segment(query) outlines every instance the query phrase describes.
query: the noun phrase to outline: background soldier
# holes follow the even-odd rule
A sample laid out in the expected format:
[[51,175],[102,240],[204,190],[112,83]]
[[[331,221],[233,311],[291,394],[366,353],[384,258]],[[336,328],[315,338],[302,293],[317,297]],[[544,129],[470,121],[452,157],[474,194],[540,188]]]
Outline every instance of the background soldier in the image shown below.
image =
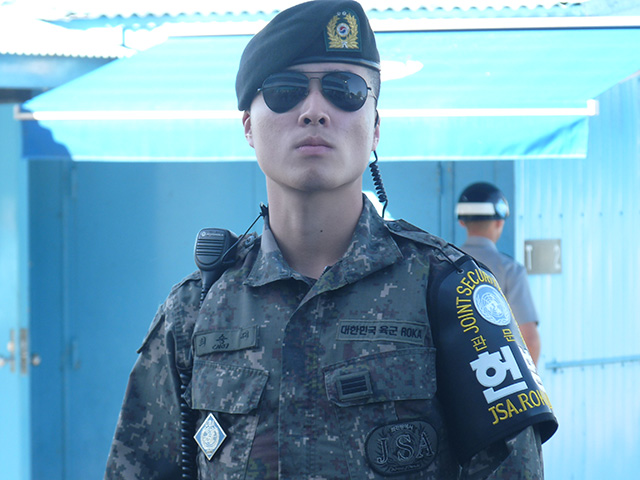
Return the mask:
[[537,364],[541,348],[541,344],[538,328],[539,321],[530,291],[525,267],[509,256],[498,251],[496,245],[502,233],[505,221],[509,214],[509,207],[506,197],[497,187],[489,183],[481,182],[467,186],[460,197],[457,206],[457,216],[460,223],[467,231],[468,236],[461,249],[488,267],[496,277],[500,286],[508,301],[533,360]]

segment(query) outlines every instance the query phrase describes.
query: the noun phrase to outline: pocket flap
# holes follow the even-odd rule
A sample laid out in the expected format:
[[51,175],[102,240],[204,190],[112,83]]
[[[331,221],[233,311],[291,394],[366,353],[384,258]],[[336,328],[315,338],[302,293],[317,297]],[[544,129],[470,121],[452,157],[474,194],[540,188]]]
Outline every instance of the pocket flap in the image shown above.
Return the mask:
[[223,364],[215,362],[195,359],[191,384],[191,399],[192,408],[234,414],[245,414],[257,408],[268,379],[268,371],[238,366]]
[[420,347],[381,353],[356,358],[326,367],[323,372],[328,399],[335,404],[342,407],[371,403],[404,400],[431,399],[436,393],[435,349]]

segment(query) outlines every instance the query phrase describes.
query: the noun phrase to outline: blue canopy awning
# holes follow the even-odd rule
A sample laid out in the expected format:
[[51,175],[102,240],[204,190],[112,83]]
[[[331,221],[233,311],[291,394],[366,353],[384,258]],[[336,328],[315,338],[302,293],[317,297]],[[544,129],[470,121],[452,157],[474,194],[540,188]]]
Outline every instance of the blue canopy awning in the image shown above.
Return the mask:
[[[597,106],[590,100],[640,69],[640,28],[618,28],[551,29],[377,33],[377,40],[383,63],[383,83],[379,107],[382,119],[381,141],[377,152],[386,160],[449,160],[583,157],[586,153],[588,116],[597,114]],[[70,158],[74,160],[105,161],[221,161],[254,159],[253,150],[246,144],[236,103],[234,85],[238,62],[249,36],[179,37],[129,58],[117,60],[69,83],[34,98],[22,105],[17,117],[24,120],[24,153],[28,159]]]

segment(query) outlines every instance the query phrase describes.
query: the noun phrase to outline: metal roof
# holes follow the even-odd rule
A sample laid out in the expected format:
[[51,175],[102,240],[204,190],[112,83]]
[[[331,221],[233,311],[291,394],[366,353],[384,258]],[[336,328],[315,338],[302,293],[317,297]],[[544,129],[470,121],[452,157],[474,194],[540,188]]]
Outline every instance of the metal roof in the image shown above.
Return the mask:
[[[239,20],[233,17],[249,17],[248,20],[269,18],[278,12],[304,0],[238,0],[234,2],[213,2],[209,0],[182,0],[178,2],[166,0],[112,0],[108,1],[60,0],[53,2],[46,0],[0,0],[0,5],[11,5],[41,20],[70,23],[87,22],[100,20],[103,26],[122,24],[139,28],[154,28],[159,23],[180,20],[218,21]],[[429,18],[481,18],[533,16],[571,16],[640,15],[640,2],[636,0],[359,0],[370,16],[382,15],[394,17],[423,15]]]
[[[118,17],[125,18],[154,16],[152,17],[174,16],[195,14],[206,15],[271,14],[299,3],[303,0],[242,0],[234,2],[213,2],[209,0],[183,0],[179,2],[151,0],[112,0],[108,2],[79,0],[61,0],[54,2],[44,2],[40,0],[4,0],[5,3],[23,6],[30,9],[36,8],[39,18],[48,20],[73,19],[93,19],[103,17],[111,18]],[[398,12],[406,10],[447,11],[527,10],[559,8],[568,8],[589,3],[603,2],[600,0],[417,0],[361,0],[360,2],[366,10]]]
[[[241,0],[234,2],[213,2],[209,0],[183,0],[179,2],[151,0],[112,0],[108,2],[79,0],[61,0],[54,2],[39,0],[3,0],[5,2],[35,13],[39,19],[55,22],[86,23],[99,20],[105,25],[123,24],[140,28],[154,28],[159,23],[178,20],[230,21],[234,17],[246,17],[250,20],[269,18],[279,11],[301,2],[301,0]],[[361,0],[361,4],[371,15],[400,16],[408,14],[414,17],[420,14],[433,18],[470,18],[528,16],[570,16],[610,14],[614,10],[623,10],[626,4],[632,4],[636,0],[618,0],[611,7],[610,0],[401,0]]]
[[[164,0],[122,0],[98,1],[76,0],[0,0],[0,54],[54,56],[85,58],[115,58],[128,56],[162,42],[173,36],[243,34],[254,34],[279,11],[301,2],[301,0],[238,0],[234,2],[213,2],[209,0],[183,0],[179,2]],[[521,22],[535,21],[592,19],[596,16],[623,15],[627,12],[636,13],[640,20],[640,0],[359,0],[366,9],[375,31],[450,30],[488,28],[487,22],[500,22],[497,28],[531,28]]]
[[43,21],[25,15],[11,6],[0,6],[0,55],[28,55],[97,58],[120,58],[132,55],[136,51],[120,46],[120,38],[116,35],[105,32],[72,30]]
[[[174,36],[241,34],[254,34],[279,11],[299,3],[304,0],[238,0],[234,2],[213,2],[209,0],[184,0],[177,2],[166,0],[120,0],[100,1],[74,0],[0,0],[0,10],[7,5],[29,17],[43,20],[70,30],[103,30],[102,34],[119,35],[118,43],[136,50],[144,50]],[[360,0],[376,31],[438,30],[487,28],[486,22],[501,21],[499,28],[530,28],[520,23],[513,22],[589,18],[606,16],[640,14],[640,0],[382,0]],[[89,41],[69,41],[71,45],[88,45]],[[31,48],[49,48],[48,44]]]

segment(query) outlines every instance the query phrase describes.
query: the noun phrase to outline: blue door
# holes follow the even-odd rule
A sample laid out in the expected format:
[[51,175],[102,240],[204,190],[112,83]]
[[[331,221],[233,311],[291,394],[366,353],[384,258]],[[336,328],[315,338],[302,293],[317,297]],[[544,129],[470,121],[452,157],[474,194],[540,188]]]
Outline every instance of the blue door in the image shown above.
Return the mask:
[[26,253],[26,164],[20,161],[20,132],[17,123],[13,120],[12,105],[0,105],[0,432],[0,463],[3,475],[12,480],[29,480],[29,376],[30,370],[29,329],[26,304],[27,300],[25,284],[27,284]]

